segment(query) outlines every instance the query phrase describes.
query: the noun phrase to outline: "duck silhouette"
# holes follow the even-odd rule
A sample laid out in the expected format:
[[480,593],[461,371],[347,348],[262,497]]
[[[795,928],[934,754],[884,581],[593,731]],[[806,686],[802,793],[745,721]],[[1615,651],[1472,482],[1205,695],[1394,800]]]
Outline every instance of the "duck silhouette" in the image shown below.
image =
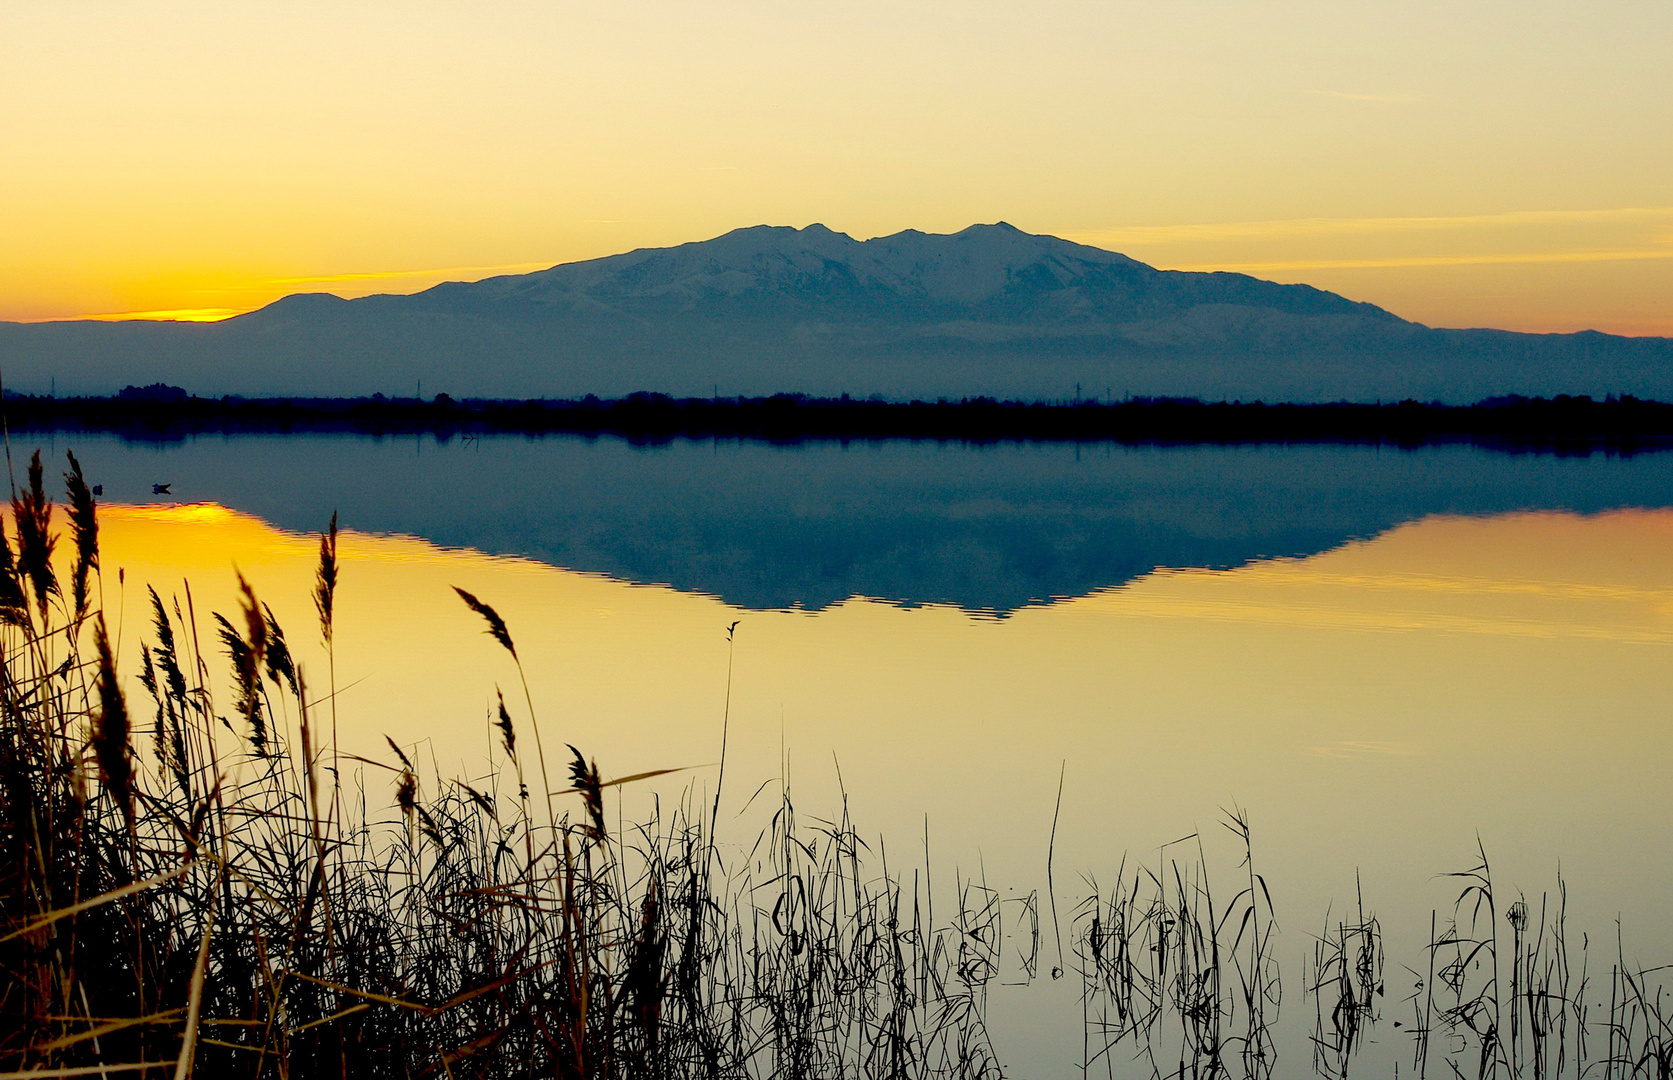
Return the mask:
[[154,495],[166,495],[170,494],[171,483],[154,483],[152,486],[152,491]]

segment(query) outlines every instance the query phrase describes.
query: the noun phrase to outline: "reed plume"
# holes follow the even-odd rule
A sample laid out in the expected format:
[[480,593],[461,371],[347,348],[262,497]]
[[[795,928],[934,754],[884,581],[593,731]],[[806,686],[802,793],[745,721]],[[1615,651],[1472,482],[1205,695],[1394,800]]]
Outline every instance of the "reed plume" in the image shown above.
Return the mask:
[[66,493],[68,498],[68,514],[72,537],[77,551],[72,580],[72,598],[75,618],[78,622],[86,616],[89,604],[89,584],[91,573],[99,568],[98,529],[94,498],[84,476],[81,464],[72,451],[66,450],[71,471],[65,474]]
[[480,600],[476,596],[462,588],[454,586],[454,590],[469,607],[483,617],[488,625],[487,633],[511,654],[513,658],[517,659],[517,651],[505,622],[494,608]]
[[517,757],[515,746],[516,742],[515,729],[504,699],[503,691],[496,687],[497,706],[498,712],[496,725],[502,736],[502,744],[507,756],[515,762]]
[[99,705],[93,739],[93,745],[104,785],[118,804],[130,829],[134,822],[133,765],[130,721],[102,614],[94,626],[98,666],[97,676]]
[[[545,797],[549,824],[555,824],[557,819],[552,802],[553,792],[543,746],[543,739],[539,723],[535,715],[532,696],[524,670],[506,623],[494,608],[463,588],[453,585],[454,590],[468,607],[482,617],[488,625],[486,632],[510,654],[517,669],[528,709],[530,724],[534,731],[538,763],[541,776],[541,787]],[[510,720],[504,709],[503,695],[500,695],[502,734],[510,731]],[[524,781],[520,764],[518,770],[520,784]],[[508,738],[507,749],[511,752],[512,743]]]
[[332,644],[334,629],[334,601],[338,578],[338,516],[335,510],[331,517],[328,529],[321,537],[314,596],[322,637],[328,645]]
[[579,750],[572,743],[568,747],[573,756],[569,768],[573,789],[581,795],[590,823],[589,838],[602,843],[607,834],[603,815],[602,798],[602,786],[596,763],[590,763]]
[[36,603],[36,609],[44,626],[47,619],[49,598],[60,593],[53,565],[53,554],[57,538],[51,527],[53,505],[44,492],[41,453],[36,449],[27,468],[28,483],[23,491],[14,495],[12,505],[14,525],[18,533],[18,565],[22,575],[32,586]]
[[266,648],[266,671],[270,680],[282,687],[288,687],[293,697],[301,697],[297,668],[282,629],[268,606],[264,603],[261,608],[264,616]]
[[258,756],[266,756],[269,751],[269,734],[262,703],[261,676],[267,657],[267,623],[246,579],[239,573],[240,599],[246,634],[242,634],[222,614],[214,614],[219,637],[232,663],[234,676],[234,706],[244,720],[250,735],[252,747]]
[[169,769],[182,793],[189,792],[189,765],[184,722],[184,718],[190,707],[184,674],[179,665],[172,622],[163,603],[154,588],[147,587],[153,613],[153,632],[157,640],[149,645],[142,643],[141,683],[155,702],[155,721],[154,740],[159,762]]
[[19,627],[25,626],[28,621],[27,602],[19,576],[11,545],[7,538],[4,518],[0,516],[0,625]]
[[335,596],[339,576],[338,553],[338,514],[334,509],[327,530],[321,535],[314,596],[322,638],[327,650],[331,730],[333,793],[333,814],[340,818],[342,813],[341,794],[341,773],[337,753],[339,743],[334,634]]
[[409,767],[401,772],[397,788],[397,804],[402,813],[411,818],[416,808],[417,776]]

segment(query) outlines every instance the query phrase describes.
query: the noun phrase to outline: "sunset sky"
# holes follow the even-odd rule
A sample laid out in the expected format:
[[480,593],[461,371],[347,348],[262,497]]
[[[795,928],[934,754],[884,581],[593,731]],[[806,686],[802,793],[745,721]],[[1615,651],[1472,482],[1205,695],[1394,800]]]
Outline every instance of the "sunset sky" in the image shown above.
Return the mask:
[[1336,290],[1432,325],[1673,335],[1673,5],[1663,0],[1467,2],[958,0],[827,3],[523,2],[7,0],[0,8],[0,318],[22,320],[165,311],[200,318],[245,311],[292,291],[392,292],[713,236],[741,225],[822,223],[862,238],[910,227],[939,232],[995,220],[1121,251],[1165,268],[1232,269]]

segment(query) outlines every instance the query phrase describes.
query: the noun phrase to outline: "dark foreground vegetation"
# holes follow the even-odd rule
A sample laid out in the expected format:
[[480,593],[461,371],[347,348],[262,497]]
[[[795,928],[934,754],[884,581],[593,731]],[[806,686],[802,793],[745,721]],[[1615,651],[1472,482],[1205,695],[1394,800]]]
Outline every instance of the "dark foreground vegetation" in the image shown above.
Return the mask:
[[455,400],[443,394],[430,398],[197,398],[180,388],[159,385],[128,388],[114,398],[68,398],[6,394],[7,415],[14,430],[116,432],[133,439],[164,440],[200,433],[277,432],[433,433],[443,437],[498,433],[616,434],[638,440],[731,437],[777,441],[906,438],[986,442],[1012,440],[1113,441],[1135,443],[1341,442],[1408,446],[1462,442],[1499,448],[1632,452],[1673,446],[1673,404],[1623,397],[1492,398],[1466,407],[1409,401],[1382,403],[1276,404],[1168,398],[1028,402],[973,399],[898,402],[785,394],[758,398],[679,398],[640,392],[620,399],[526,400]]
[[[529,1077],[985,1077],[1002,1075],[987,1029],[988,988],[1000,980],[1072,987],[1081,1041],[1062,1050],[1090,1075],[1197,1078],[1301,1076],[1310,1067],[1276,1052],[1280,1007],[1306,1018],[1313,1072],[1339,1078],[1357,1070],[1374,1029],[1407,1076],[1667,1078],[1673,1070],[1673,1012],[1650,972],[1568,938],[1561,883],[1551,900],[1497,895],[1487,859],[1461,874],[1458,904],[1436,920],[1423,956],[1385,977],[1382,929],[1359,903],[1348,918],[1326,919],[1303,971],[1280,977],[1275,915],[1243,815],[1226,819],[1244,856],[1227,891],[1214,890],[1200,839],[1170,844],[1150,866],[1127,865],[1059,919],[1046,844],[1047,895],[1005,896],[958,877],[932,888],[930,862],[868,846],[846,820],[802,821],[783,790],[752,847],[715,842],[725,742],[715,794],[612,826],[614,788],[658,773],[608,779],[575,747],[546,749],[525,687],[498,701],[499,773],[470,783],[429,776],[392,740],[386,760],[353,759],[337,750],[334,685],[309,685],[279,624],[246,584],[231,616],[196,611],[192,596],[149,596],[149,635],[134,651],[143,703],[129,702],[103,611],[95,503],[75,458],[68,458],[67,535],[58,536],[38,454],[13,501],[0,564],[0,1077]],[[333,640],[339,574],[335,524],[321,538],[315,600],[327,650]],[[496,643],[521,670],[513,635],[490,604],[461,591]]]

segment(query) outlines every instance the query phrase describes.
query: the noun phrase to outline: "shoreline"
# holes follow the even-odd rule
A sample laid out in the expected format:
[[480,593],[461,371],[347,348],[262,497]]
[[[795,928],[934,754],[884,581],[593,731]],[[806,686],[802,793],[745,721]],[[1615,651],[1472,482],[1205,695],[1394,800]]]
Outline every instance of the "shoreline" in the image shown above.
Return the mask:
[[196,434],[279,433],[434,434],[440,438],[494,434],[614,435],[648,442],[729,437],[767,442],[921,440],[970,442],[1102,442],[1136,444],[1338,443],[1411,447],[1462,442],[1499,449],[1566,453],[1655,451],[1673,447],[1673,404],[1631,397],[1489,398],[1474,404],[1205,402],[1189,398],[1133,398],[1121,401],[1021,402],[980,398],[901,402],[788,394],[749,398],[680,398],[642,392],[615,399],[477,399],[245,397],[200,398],[171,387],[148,387],[108,397],[55,397],[6,393],[3,404],[5,424],[14,431],[109,432],[134,441],[168,441]]

